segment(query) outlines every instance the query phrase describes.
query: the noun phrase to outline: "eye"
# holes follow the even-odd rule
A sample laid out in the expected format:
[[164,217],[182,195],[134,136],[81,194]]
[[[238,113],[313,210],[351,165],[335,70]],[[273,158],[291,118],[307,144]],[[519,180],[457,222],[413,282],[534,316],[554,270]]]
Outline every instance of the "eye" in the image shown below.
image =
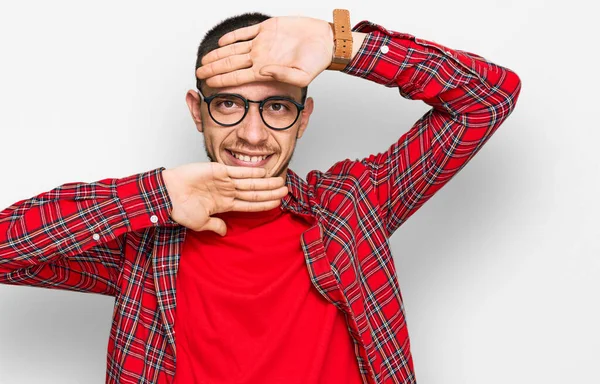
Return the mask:
[[224,112],[226,111],[230,111],[238,109],[244,109],[244,101],[236,96],[228,95],[220,95],[215,97],[211,103],[211,108],[214,110],[219,110]]
[[265,109],[269,112],[278,113],[286,113],[291,111],[292,110],[292,106],[290,102],[286,100],[271,100],[265,105]]
[[220,100],[216,102],[216,104],[218,107],[231,108],[235,106],[235,103],[231,100]]

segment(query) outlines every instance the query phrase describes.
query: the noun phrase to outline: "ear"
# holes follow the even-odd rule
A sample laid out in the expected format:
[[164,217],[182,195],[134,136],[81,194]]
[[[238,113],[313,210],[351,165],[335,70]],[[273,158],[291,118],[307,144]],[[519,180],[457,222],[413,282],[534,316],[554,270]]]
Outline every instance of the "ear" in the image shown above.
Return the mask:
[[304,133],[305,129],[306,129],[311,115],[313,111],[314,106],[314,102],[312,97],[308,97],[306,101],[305,102],[305,106],[302,112],[301,113],[300,119],[301,119],[299,128],[297,136],[297,139],[300,139]]
[[202,132],[201,106],[202,101],[197,91],[193,90],[189,90],[186,95],[186,103],[188,107],[194,122],[198,131]]

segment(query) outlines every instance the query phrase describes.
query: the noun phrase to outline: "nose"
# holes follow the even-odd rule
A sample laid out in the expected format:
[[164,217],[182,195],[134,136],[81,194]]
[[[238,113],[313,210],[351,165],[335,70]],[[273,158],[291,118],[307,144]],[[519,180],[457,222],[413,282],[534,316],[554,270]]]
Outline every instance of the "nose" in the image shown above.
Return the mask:
[[257,145],[262,144],[268,140],[268,132],[269,128],[265,125],[261,118],[258,104],[250,103],[249,109],[246,116],[240,125],[237,131],[238,137],[243,140],[252,145]]

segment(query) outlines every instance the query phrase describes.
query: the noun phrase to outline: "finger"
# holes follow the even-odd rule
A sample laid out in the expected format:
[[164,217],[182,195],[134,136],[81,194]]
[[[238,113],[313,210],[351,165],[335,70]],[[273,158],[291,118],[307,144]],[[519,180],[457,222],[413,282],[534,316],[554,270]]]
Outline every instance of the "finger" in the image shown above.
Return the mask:
[[231,72],[242,69],[252,67],[252,60],[247,52],[246,54],[229,56],[200,67],[196,71],[196,76],[200,79],[206,79],[218,75]]
[[286,83],[294,85],[301,87],[307,87],[311,80],[310,76],[307,72],[297,69],[283,66],[275,65],[268,65],[260,68],[259,74],[263,76],[269,76],[273,79],[277,81]]
[[235,86],[258,81],[268,81],[273,79],[269,77],[257,77],[253,69],[249,68],[247,69],[242,69],[231,72],[210,77],[205,80],[206,84],[211,87],[216,88]]
[[211,217],[202,228],[197,231],[212,231],[220,235],[221,236],[225,236],[225,235],[227,231],[227,227],[225,223],[222,219]]
[[235,196],[236,199],[241,200],[248,202],[257,202],[270,201],[280,199],[286,196],[288,192],[288,188],[284,186],[273,190],[258,190],[240,191],[236,191]]
[[254,25],[238,29],[235,30],[224,35],[220,38],[218,42],[219,46],[224,46],[239,41],[248,40],[252,39],[258,35],[260,28],[260,23]]
[[275,208],[281,204],[281,199],[276,199],[278,200],[273,200],[261,202],[248,202],[240,200],[236,201],[233,206],[232,211],[251,212],[255,212],[266,211]]
[[250,52],[252,45],[252,41],[247,41],[245,42],[241,42],[229,45],[219,48],[213,50],[208,53],[202,58],[201,63],[202,65],[206,65],[210,63],[224,58],[229,56],[245,54]]
[[253,167],[231,166],[225,166],[225,168],[229,177],[237,179],[248,178],[264,178],[266,175],[266,169],[258,167]]
[[260,178],[234,179],[233,182],[237,190],[247,191],[248,190],[271,190],[279,188],[283,186],[285,182],[283,178],[279,177],[272,177],[270,178]]

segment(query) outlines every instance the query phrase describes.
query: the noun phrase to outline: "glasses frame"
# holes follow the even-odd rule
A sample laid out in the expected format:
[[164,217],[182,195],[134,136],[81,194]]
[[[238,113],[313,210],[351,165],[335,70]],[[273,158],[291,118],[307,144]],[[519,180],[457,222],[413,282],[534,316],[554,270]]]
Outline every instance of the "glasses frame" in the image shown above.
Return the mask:
[[[219,125],[226,127],[234,126],[240,123],[246,116],[249,110],[250,103],[254,103],[259,104],[259,114],[264,124],[271,129],[278,131],[286,130],[292,127],[297,121],[301,113],[305,109],[305,104],[302,104],[288,97],[282,96],[273,96],[257,101],[248,99],[239,94],[231,93],[217,93],[207,97],[198,89],[199,94],[207,105],[207,109],[212,120]],[[244,101],[245,109],[243,116],[236,123],[230,124],[225,124],[218,121],[212,115],[210,107],[210,103],[218,96],[234,96],[239,98]],[[263,108],[266,102],[271,101],[272,100],[282,100],[292,102],[297,108],[297,115],[293,122],[289,126],[282,128],[276,128],[268,124],[265,120],[263,114]]]

